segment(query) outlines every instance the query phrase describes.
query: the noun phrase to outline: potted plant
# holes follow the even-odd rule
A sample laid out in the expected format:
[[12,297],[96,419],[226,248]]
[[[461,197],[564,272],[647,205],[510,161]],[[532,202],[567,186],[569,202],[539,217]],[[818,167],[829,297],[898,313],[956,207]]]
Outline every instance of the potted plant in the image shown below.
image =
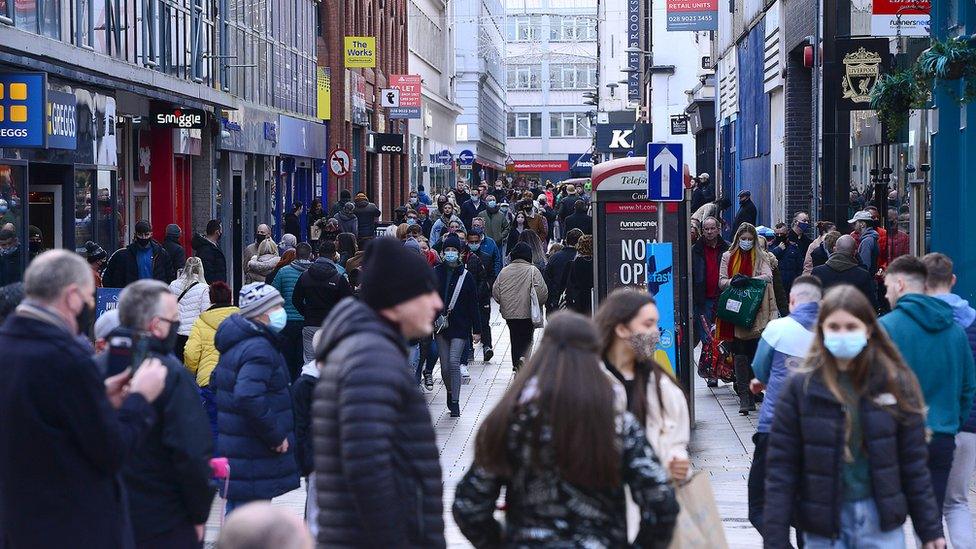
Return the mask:
[[920,55],[917,61],[917,66],[921,76],[927,79],[950,80],[957,80],[965,76],[971,77],[976,69],[976,49],[968,38],[959,37],[942,41],[934,40],[931,46]]
[[871,107],[877,111],[877,116],[886,129],[889,138],[895,138],[902,127],[906,122],[909,111],[913,108],[923,108],[929,93],[929,82],[915,71],[909,69],[893,73],[882,75],[871,91]]

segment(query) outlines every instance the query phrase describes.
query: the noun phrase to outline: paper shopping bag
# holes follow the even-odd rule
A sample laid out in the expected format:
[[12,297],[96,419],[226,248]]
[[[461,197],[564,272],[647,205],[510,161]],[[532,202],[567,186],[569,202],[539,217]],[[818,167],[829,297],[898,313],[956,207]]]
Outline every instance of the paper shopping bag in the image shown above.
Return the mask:
[[714,498],[709,476],[707,472],[700,471],[693,474],[689,480],[677,486],[675,490],[680,509],[671,543],[668,549],[727,549],[723,526]]

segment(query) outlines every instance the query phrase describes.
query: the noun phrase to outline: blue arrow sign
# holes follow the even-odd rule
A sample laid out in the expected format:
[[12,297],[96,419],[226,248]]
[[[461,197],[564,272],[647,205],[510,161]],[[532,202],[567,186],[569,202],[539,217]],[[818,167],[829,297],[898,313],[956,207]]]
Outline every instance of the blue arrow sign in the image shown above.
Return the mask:
[[678,202],[684,199],[682,175],[683,159],[681,144],[670,144],[648,143],[646,162],[648,189],[648,200],[666,202]]
[[439,152],[437,156],[437,160],[443,165],[450,165],[453,159],[453,155],[451,154],[449,150],[445,149]]
[[465,166],[472,166],[474,161],[474,153],[469,150],[462,150],[458,155],[458,160],[460,165]]

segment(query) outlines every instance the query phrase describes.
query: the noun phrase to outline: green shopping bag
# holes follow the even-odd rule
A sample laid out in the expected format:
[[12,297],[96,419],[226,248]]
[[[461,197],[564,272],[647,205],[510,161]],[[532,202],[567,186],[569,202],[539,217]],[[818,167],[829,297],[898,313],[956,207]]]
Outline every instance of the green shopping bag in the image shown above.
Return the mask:
[[718,318],[744,328],[752,328],[758,312],[764,298],[767,282],[759,279],[750,278],[744,286],[736,288],[730,284],[720,295],[717,308],[717,313]]

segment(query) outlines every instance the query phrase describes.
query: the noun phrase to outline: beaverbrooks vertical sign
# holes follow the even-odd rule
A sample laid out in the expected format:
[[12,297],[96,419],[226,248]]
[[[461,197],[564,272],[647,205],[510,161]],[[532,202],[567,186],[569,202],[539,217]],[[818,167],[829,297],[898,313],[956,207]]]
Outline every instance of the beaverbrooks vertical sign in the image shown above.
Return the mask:
[[[628,0],[627,35],[627,43],[629,48],[640,48],[640,0]],[[641,78],[637,71],[640,67],[640,53],[636,52],[628,52],[628,68],[635,70],[632,72],[628,73],[628,99],[632,101],[636,101],[640,99]]]

